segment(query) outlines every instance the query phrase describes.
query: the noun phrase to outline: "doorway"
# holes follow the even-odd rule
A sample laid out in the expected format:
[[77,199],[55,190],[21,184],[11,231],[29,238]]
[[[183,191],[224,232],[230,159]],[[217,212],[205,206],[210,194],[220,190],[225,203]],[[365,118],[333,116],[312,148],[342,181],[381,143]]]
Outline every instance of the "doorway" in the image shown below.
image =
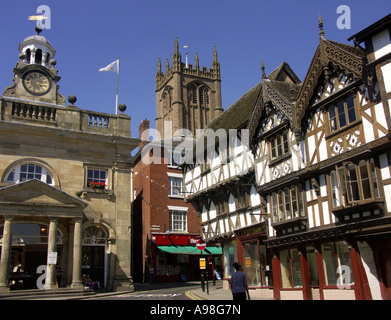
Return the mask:
[[107,235],[108,233],[102,225],[90,225],[83,231],[82,240],[83,238],[82,255],[82,274],[87,276],[88,274],[93,282],[99,282],[99,288],[103,289],[106,285],[106,261]]
[[99,282],[100,287],[104,287],[104,280],[105,250],[105,246],[82,246],[82,275],[89,275],[93,282]]

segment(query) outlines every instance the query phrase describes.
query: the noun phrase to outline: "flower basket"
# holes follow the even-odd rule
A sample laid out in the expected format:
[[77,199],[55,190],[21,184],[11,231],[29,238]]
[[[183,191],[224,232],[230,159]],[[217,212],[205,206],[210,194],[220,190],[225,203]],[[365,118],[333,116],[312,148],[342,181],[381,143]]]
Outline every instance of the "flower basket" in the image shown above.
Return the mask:
[[98,189],[102,190],[106,188],[106,184],[103,182],[96,182],[92,181],[88,183],[88,186],[93,189]]

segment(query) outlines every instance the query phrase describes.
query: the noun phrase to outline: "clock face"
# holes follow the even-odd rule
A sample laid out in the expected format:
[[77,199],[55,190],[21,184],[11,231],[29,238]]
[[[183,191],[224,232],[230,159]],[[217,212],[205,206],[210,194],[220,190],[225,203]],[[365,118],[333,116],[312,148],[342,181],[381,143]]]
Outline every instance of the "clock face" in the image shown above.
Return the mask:
[[43,95],[47,93],[50,89],[51,87],[51,82],[47,76],[43,73],[39,71],[30,71],[26,73],[25,73],[23,77],[23,84],[26,90],[32,94],[35,95]]

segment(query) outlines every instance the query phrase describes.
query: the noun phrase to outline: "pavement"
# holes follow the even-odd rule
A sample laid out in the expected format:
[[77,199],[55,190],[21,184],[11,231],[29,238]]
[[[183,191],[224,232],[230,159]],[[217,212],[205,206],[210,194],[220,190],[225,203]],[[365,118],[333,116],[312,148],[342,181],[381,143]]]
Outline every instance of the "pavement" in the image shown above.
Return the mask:
[[[205,282],[204,288],[201,287],[201,281],[195,281],[175,283],[159,283],[152,285],[145,283],[134,283],[134,291],[102,292],[97,293],[93,292],[77,291],[68,289],[42,290],[34,290],[12,291],[0,294],[0,300],[13,300],[15,299],[22,300],[77,300],[92,299],[102,297],[108,297],[118,295],[123,295],[127,293],[131,293],[143,291],[156,290],[167,288],[188,287],[195,287],[190,289],[185,293],[187,297],[193,300],[232,300],[232,295],[231,291],[223,287],[223,280],[217,280],[213,286],[213,281],[208,281],[208,287]],[[251,300],[262,300],[255,290],[250,290],[250,296]]]
[[[232,300],[232,294],[230,290],[224,288],[223,284],[223,280],[216,280],[214,286],[212,281],[208,281],[208,287],[205,283],[203,289],[200,281],[192,281],[176,283],[158,283],[154,285],[148,284],[150,283],[134,284],[135,292],[143,291],[156,290],[167,288],[188,287],[188,286],[195,287],[190,289],[185,293],[187,297],[193,300]],[[251,300],[268,300],[260,296],[260,291],[253,289],[249,290]],[[120,293],[108,293],[105,295],[114,295]],[[98,294],[99,296],[104,294]]]

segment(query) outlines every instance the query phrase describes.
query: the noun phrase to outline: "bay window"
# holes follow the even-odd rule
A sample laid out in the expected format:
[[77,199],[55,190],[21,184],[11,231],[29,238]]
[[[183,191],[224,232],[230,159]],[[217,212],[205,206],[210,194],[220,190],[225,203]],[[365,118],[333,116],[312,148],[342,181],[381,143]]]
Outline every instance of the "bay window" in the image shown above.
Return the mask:
[[273,222],[277,222],[282,220],[286,220],[294,218],[301,217],[305,216],[304,209],[304,194],[303,189],[301,185],[294,186],[286,187],[283,189],[272,193],[271,198],[270,196],[272,210]]
[[368,160],[362,160],[357,163],[350,162],[346,162],[341,165],[335,167],[330,173],[330,179],[332,195],[332,205],[334,208],[346,206],[347,204],[364,202],[370,200],[374,200],[380,198],[376,168],[374,161],[372,158]]

